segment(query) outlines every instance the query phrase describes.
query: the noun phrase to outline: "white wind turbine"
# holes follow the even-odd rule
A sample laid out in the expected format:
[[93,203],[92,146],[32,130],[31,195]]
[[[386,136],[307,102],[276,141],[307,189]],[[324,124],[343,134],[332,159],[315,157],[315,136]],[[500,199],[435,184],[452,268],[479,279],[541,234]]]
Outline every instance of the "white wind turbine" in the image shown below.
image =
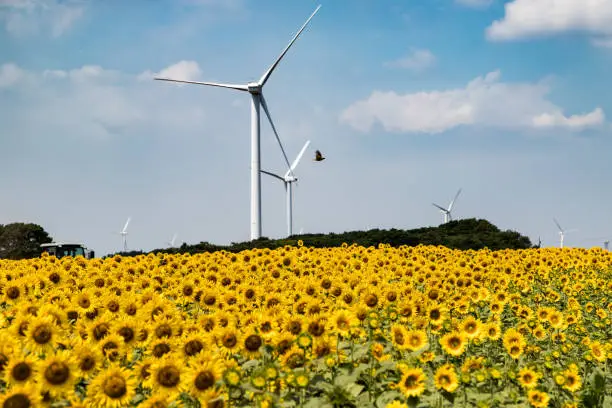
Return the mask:
[[564,246],[564,238],[566,233],[573,232],[577,231],[577,229],[564,230],[555,218],[553,218],[553,220],[559,230],[560,244],[560,248],[563,248]]
[[128,234],[127,229],[129,224],[131,220],[131,217],[128,217],[126,222],[123,228],[119,233],[122,237],[123,247],[123,251],[126,252],[127,252],[127,236]]
[[306,150],[310,143],[310,141],[307,141],[293,162],[289,167],[286,173],[282,177],[274,173],[263,170],[261,172],[281,180],[284,184],[286,192],[286,206],[287,228],[287,236],[293,235],[292,214],[292,184],[298,180],[294,173],[293,173],[299,162]]
[[448,207],[448,208],[441,207],[441,206],[434,203],[431,204],[436,207],[437,207],[444,216],[444,223],[446,223],[450,221],[452,221],[452,210],[455,202],[462,190],[461,187],[456,194],[454,198],[450,203]]
[[174,248],[176,239],[177,239],[177,233],[175,233],[172,238],[171,241],[165,243],[171,248]]
[[[251,240],[260,238],[262,233],[261,218],[261,184],[260,161],[260,105],[262,106],[271,124],[277,140],[281,143],[272,121],[263,93],[263,88],[272,73],[290,48],[320,8],[320,4],[298,31],[276,60],[261,77],[259,81],[246,84],[232,84],[222,83],[189,81],[167,78],[161,78],[157,77],[154,79],[173,82],[212,86],[248,92],[251,94],[251,202],[250,206],[251,226]],[[283,154],[289,167],[288,160],[283,149]]]

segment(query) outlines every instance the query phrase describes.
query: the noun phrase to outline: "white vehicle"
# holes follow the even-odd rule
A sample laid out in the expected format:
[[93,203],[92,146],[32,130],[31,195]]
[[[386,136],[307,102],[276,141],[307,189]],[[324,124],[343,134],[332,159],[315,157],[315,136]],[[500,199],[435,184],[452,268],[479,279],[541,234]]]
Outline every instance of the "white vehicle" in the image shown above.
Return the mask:
[[79,243],[54,242],[52,243],[41,244],[42,252],[45,252],[58,258],[69,256],[75,257],[78,256],[82,256],[88,259],[94,258],[95,254],[93,250],[90,250],[83,245]]

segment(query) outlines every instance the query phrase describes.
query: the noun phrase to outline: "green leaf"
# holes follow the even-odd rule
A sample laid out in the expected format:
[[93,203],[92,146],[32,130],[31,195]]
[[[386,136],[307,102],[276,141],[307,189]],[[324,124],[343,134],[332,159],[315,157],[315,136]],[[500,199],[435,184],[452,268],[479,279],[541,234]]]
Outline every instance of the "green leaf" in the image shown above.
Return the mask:
[[385,408],[387,404],[391,403],[392,402],[397,399],[400,400],[403,398],[401,393],[397,391],[386,391],[381,394],[376,400],[376,407],[379,408]]
[[335,408],[331,404],[324,399],[322,398],[311,398],[304,404],[304,408]]
[[354,397],[357,397],[361,392],[364,388],[363,386],[355,383],[353,383],[344,387],[347,392]]

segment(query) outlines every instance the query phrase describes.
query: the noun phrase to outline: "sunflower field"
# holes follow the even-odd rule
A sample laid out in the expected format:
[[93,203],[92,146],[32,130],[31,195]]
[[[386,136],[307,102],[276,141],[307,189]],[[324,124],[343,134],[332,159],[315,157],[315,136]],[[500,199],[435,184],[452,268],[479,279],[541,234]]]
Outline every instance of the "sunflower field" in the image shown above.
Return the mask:
[[81,257],[56,259],[50,256],[21,261],[0,260],[0,407],[322,407],[612,407],[612,254],[601,249],[553,249],[457,251],[441,247],[371,247],[347,246],[317,249],[300,246],[275,249],[257,249],[235,253],[222,251],[195,255],[147,255],[87,260]]

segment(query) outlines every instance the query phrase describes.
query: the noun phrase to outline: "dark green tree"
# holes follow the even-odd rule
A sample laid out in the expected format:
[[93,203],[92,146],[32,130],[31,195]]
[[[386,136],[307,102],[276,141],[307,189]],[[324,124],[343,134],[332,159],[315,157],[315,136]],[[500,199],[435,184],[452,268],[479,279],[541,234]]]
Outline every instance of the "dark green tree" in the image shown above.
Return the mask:
[[40,245],[44,243],[51,243],[52,239],[46,231],[40,226],[32,223],[13,223],[5,225],[0,225],[0,258],[17,260],[22,259],[38,257],[41,253]]

